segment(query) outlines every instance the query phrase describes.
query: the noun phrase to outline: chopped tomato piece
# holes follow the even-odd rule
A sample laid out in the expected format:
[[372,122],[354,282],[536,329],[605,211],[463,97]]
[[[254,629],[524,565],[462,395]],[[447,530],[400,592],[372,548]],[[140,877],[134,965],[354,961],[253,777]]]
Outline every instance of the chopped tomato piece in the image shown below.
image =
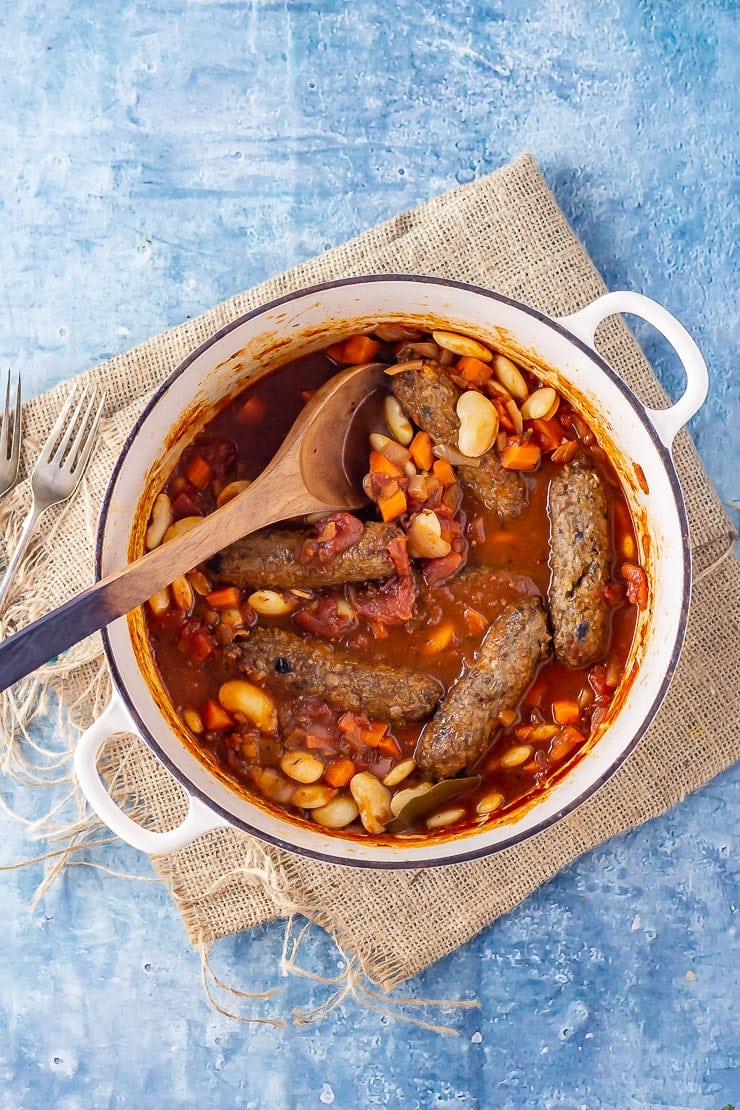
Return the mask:
[[232,728],[234,725],[234,721],[226,711],[215,700],[209,699],[204,704],[201,711],[201,715],[205,728],[209,731],[218,731]]
[[330,639],[337,639],[353,625],[355,615],[341,611],[335,599],[329,596],[319,598],[304,608],[294,613],[293,618],[294,623],[303,631]]
[[397,575],[410,575],[410,562],[408,553],[407,540],[405,535],[395,537],[387,544],[386,549],[395,569]]
[[363,531],[362,521],[348,512],[337,512],[321,518],[316,525],[316,535],[306,541],[296,553],[296,559],[301,565],[315,560],[322,564],[327,563],[337,555],[352,546],[360,537]]
[[641,610],[646,610],[648,601],[648,579],[644,568],[634,563],[623,563],[620,569],[620,574],[626,583],[627,597],[629,602],[636,605]]
[[551,741],[548,752],[548,756],[551,762],[560,762],[586,741],[585,735],[570,724],[566,724]]
[[591,668],[588,677],[589,684],[599,698],[611,698],[615,687],[610,681],[610,676],[604,664],[598,664]]
[[534,431],[536,439],[542,450],[546,452],[554,451],[561,443],[564,437],[563,428],[556,416],[549,419],[541,418],[532,420],[531,425]]
[[185,490],[177,495],[172,504],[171,509],[173,520],[176,521],[187,516],[204,516],[208,510],[205,501],[197,491],[193,490]]
[[370,622],[376,636],[385,636],[383,626],[398,626],[411,619],[416,598],[416,588],[412,574],[400,574],[381,581],[379,584],[372,583],[357,591],[354,600],[355,609]]
[[215,648],[215,642],[210,632],[198,621],[192,618],[183,626],[178,637],[178,644],[182,652],[195,662],[202,663],[213,655]]
[[422,560],[422,571],[426,583],[431,586],[444,581],[456,573],[463,561],[463,556],[458,552],[453,551],[448,554],[434,559]]

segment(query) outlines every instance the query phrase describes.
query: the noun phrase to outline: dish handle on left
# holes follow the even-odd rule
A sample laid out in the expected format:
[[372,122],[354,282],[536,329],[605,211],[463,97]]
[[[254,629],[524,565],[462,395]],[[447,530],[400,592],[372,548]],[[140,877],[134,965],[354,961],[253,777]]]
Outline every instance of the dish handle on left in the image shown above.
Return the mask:
[[202,834],[217,828],[230,826],[227,821],[192,795],[187,793],[188,809],[184,819],[176,828],[161,832],[144,828],[125,814],[108,791],[98,771],[98,759],[101,749],[110,738],[121,733],[138,733],[137,728],[119,696],[114,692],[105,711],[79,738],[74,755],[74,767],[77,780],[90,805],[104,823],[119,837],[133,847],[150,855],[165,855],[182,849]]

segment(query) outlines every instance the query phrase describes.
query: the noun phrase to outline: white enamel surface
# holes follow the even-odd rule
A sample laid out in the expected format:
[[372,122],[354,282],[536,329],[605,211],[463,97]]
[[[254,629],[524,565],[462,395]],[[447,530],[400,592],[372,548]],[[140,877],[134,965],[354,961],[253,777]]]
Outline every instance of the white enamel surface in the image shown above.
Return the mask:
[[109,628],[109,653],[115,677],[145,737],[169,768],[217,813],[271,841],[292,849],[347,862],[392,866],[448,861],[500,848],[538,830],[581,801],[615,769],[658,706],[666,673],[674,664],[688,606],[687,544],[670,461],[657,440],[641,405],[579,345],[551,323],[516,306],[479,291],[438,283],[390,278],[329,286],[267,308],[239,323],[234,329],[200,351],[148,411],[114,478],[103,523],[101,574],[120,568],[126,557],[134,509],[150,474],[158,465],[168,432],[192,407],[194,395],[211,402],[239,390],[248,379],[248,357],[263,356],[276,336],[293,338],[279,353],[279,362],[381,320],[400,318],[424,323],[429,315],[447,320],[450,326],[486,338],[496,328],[505,328],[524,351],[534,351],[549,366],[557,369],[552,381],[581,406],[613,459],[637,460],[643,470],[649,492],[642,491],[630,467],[623,477],[635,519],[645,522],[650,541],[643,553],[650,580],[652,602],[632,653],[640,667],[619,714],[589,753],[560,784],[514,821],[471,834],[419,844],[377,845],[365,841],[344,839],[276,816],[241,797],[215,778],[170,730],[140,670],[126,621],[121,619]]
[[192,796],[188,796],[188,808],[182,823],[172,830],[158,832],[144,828],[126,815],[113,800],[98,773],[97,764],[99,753],[109,738],[119,733],[135,732],[136,728],[119,694],[114,691],[106,710],[79,738],[75,748],[74,765],[77,781],[96,813],[116,835],[135,848],[151,855],[169,853],[180,849],[205,832],[229,824],[224,818]]
[[597,326],[610,315],[625,313],[637,315],[653,325],[672,345],[684,367],[687,379],[685,391],[677,402],[664,410],[645,409],[664,446],[670,447],[677,433],[699,409],[705,400],[708,389],[708,375],[704,359],[692,338],[680,322],[662,306],[644,295],[628,291],[616,291],[601,297],[578,313],[557,321],[573,334],[593,347]]

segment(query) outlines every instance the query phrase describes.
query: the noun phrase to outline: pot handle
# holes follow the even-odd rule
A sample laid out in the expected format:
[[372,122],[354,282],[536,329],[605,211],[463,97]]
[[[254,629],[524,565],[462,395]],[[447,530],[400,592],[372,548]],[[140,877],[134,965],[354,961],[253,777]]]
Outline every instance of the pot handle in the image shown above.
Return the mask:
[[114,693],[105,711],[79,738],[74,755],[74,767],[77,780],[90,805],[104,823],[119,837],[133,847],[152,855],[169,854],[186,846],[203,833],[219,827],[228,827],[228,822],[188,793],[188,812],[182,823],[172,830],[158,832],[143,828],[124,813],[108,792],[98,772],[97,761],[100,750],[111,736],[122,732],[139,733],[120,697]]
[[615,291],[603,295],[581,310],[569,316],[559,318],[557,322],[593,348],[596,328],[606,318],[614,314],[631,313],[640,317],[657,329],[674,349],[686,373],[687,385],[684,393],[674,405],[663,409],[644,408],[663,445],[670,450],[675,435],[701,407],[708,391],[708,376],[705,362],[695,342],[680,322],[664,307],[647,296],[631,291]]

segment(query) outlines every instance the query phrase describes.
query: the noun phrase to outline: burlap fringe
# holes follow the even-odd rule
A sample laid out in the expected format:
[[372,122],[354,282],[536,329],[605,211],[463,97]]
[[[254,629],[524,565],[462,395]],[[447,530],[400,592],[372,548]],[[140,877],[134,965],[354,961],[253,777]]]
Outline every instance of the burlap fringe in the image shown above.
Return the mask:
[[[290,914],[286,922],[279,968],[284,976],[292,975],[333,990],[319,1005],[306,1010],[292,1008],[293,1024],[304,1027],[324,1020],[339,1008],[348,998],[352,998],[358,1005],[390,1019],[412,1024],[428,1031],[447,1036],[459,1036],[459,1030],[451,1026],[433,1023],[402,1011],[404,1007],[427,1009],[434,1008],[453,1011],[480,1008],[479,1000],[416,998],[407,997],[395,998],[381,995],[370,987],[357,958],[347,956],[335,938],[331,938],[341,958],[342,971],[336,976],[323,976],[307,970],[298,963],[298,953],[312,924],[306,921],[295,936],[294,932],[295,914]],[[260,992],[244,991],[224,982],[213,970],[210,958],[216,943],[203,938],[195,945],[201,957],[201,980],[206,997],[215,1010],[222,1015],[245,1024],[268,1024],[280,1029],[287,1026],[285,1019],[242,1014],[221,1004],[213,988],[230,999],[252,1002],[268,1000],[280,993],[280,987]]]

